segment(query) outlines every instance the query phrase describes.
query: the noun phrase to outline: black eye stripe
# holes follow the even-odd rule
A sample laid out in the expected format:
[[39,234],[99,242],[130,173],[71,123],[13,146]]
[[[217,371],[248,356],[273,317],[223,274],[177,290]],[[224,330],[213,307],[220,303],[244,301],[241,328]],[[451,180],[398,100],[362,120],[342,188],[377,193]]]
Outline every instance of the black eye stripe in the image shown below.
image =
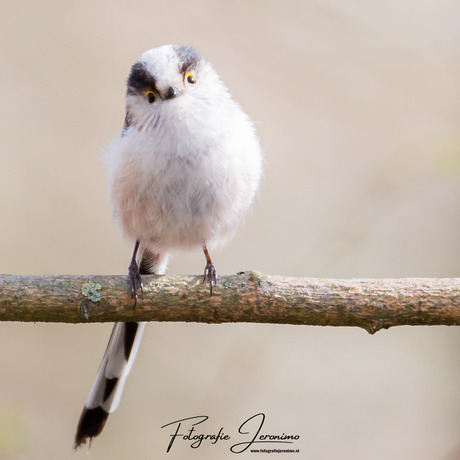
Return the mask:
[[146,70],[143,62],[137,62],[132,66],[130,74],[128,78],[127,85],[127,94],[135,94],[139,92],[149,88],[157,92],[156,81],[155,77]]
[[174,50],[178,57],[180,62],[179,69],[179,73],[185,74],[189,69],[197,67],[201,59],[201,54],[192,48],[184,46],[174,46]]

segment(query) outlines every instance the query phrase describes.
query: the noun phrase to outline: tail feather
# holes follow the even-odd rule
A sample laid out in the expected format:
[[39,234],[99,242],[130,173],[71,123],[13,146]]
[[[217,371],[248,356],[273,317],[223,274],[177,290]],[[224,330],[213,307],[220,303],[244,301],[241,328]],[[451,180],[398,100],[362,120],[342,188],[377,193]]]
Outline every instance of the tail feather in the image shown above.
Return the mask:
[[77,428],[77,433],[75,439],[74,450],[86,443],[86,439],[89,439],[90,446],[92,438],[97,436],[101,433],[103,429],[109,414],[100,407],[92,409],[88,409],[85,407],[80,417]]
[[128,322],[115,324],[105,353],[96,378],[80,417],[75,438],[74,448],[77,448],[102,432],[109,414],[115,410],[119,404],[125,381],[136,355],[143,331],[145,323]]
[[[125,323],[115,323],[96,378],[88,397],[79,420],[75,437],[74,450],[87,442],[88,438],[90,445],[92,439],[101,433],[107,420],[109,413],[113,412],[119,404],[125,381],[136,356],[143,332],[146,323],[129,322]],[[140,267],[140,274],[150,274],[163,272],[167,259],[144,250]]]

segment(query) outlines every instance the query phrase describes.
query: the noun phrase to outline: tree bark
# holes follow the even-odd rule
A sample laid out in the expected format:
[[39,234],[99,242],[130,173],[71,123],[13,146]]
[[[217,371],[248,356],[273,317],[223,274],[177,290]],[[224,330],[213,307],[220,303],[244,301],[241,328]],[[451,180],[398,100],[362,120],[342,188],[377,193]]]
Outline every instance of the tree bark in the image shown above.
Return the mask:
[[266,276],[256,272],[244,272],[233,275],[220,277],[211,297],[208,284],[202,284],[202,277],[192,276],[143,276],[144,286],[135,309],[126,276],[44,276],[0,275],[0,321],[60,322],[71,323],[133,321],[167,321],[221,323],[237,322],[329,326],[358,326],[372,333],[398,325],[460,325],[460,278],[428,279],[411,278],[401,279],[357,279],[343,280]]

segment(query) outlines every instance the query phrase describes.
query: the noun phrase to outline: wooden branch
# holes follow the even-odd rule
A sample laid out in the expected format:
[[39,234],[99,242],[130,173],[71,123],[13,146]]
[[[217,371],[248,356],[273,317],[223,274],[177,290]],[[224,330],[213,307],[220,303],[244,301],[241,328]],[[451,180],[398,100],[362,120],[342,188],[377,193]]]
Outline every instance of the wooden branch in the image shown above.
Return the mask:
[[460,325],[460,278],[444,279],[388,279],[376,280],[362,279],[340,280],[265,276],[255,272],[246,272],[220,277],[210,297],[208,284],[202,284],[202,277],[190,276],[143,276],[144,289],[134,310],[126,276],[40,276],[0,275],[0,321],[63,322],[69,323],[131,321],[169,321],[219,323],[235,322],[333,326],[359,326],[371,333],[397,325]]

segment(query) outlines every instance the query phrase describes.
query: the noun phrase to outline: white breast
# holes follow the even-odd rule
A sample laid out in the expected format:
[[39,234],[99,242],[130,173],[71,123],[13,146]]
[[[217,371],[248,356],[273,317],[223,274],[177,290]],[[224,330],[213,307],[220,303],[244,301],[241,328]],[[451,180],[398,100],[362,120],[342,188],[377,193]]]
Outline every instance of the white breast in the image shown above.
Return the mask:
[[185,106],[191,102],[184,95],[164,105],[155,126],[144,126],[141,130],[132,125],[125,134],[113,147],[109,156],[109,184],[115,219],[120,225],[124,234],[132,240],[140,239],[144,246],[156,251],[168,251],[180,248],[189,248],[206,244],[210,247],[223,243],[232,236],[238,224],[249,208],[259,184],[262,168],[262,156],[258,140],[250,120],[232,100],[212,111],[204,101],[202,108],[195,103],[191,111]]

